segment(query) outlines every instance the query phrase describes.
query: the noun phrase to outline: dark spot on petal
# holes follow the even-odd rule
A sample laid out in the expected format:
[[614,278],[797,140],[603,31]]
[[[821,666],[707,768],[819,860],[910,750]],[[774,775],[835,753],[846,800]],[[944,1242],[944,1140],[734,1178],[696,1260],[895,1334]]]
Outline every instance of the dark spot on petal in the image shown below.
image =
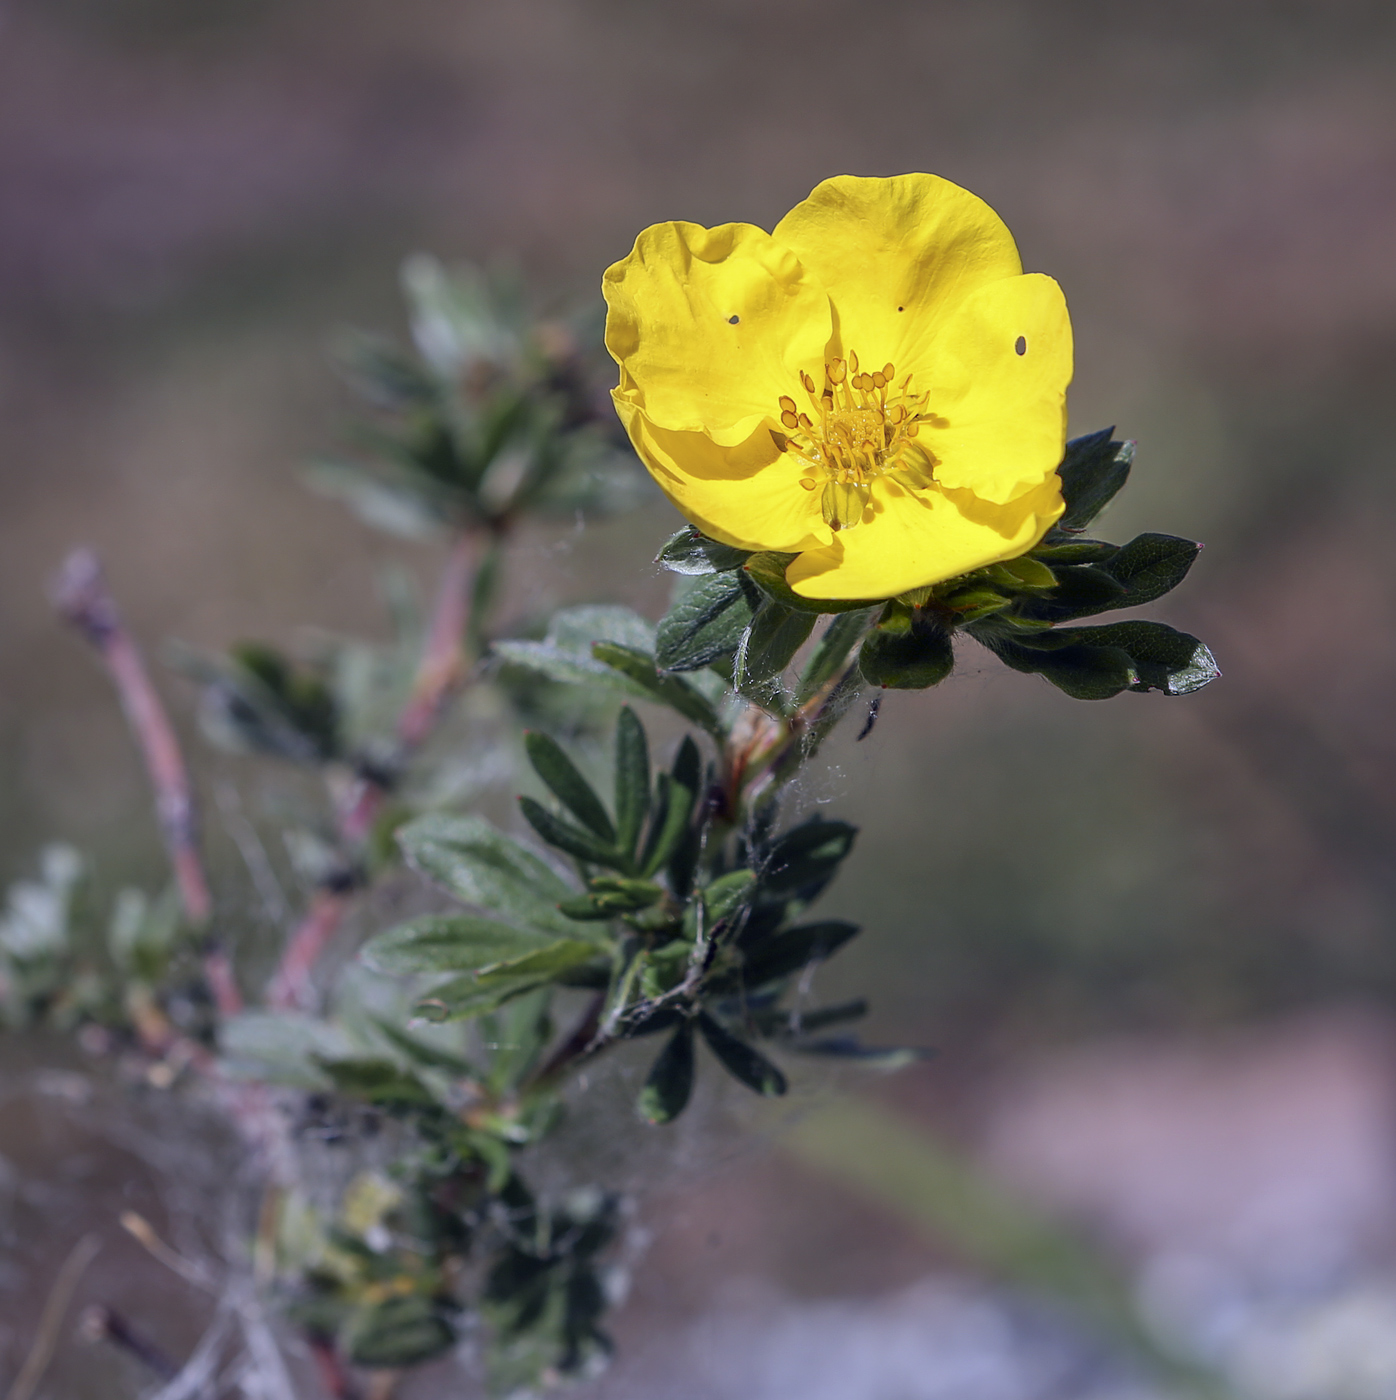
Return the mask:
[[1026,355],[1027,347],[1026,337],[1020,335],[1015,342],[1015,350],[1018,356]]
[[740,319],[738,315],[733,315],[729,318],[728,323],[734,325],[738,324]]
[[904,306],[899,306],[898,309],[899,312],[904,312],[905,309]]

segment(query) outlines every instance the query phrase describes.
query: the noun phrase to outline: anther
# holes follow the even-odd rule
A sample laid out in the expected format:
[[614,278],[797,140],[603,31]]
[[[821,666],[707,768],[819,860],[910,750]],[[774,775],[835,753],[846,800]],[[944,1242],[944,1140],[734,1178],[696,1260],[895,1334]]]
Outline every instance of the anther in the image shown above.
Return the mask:
[[837,385],[843,383],[846,375],[847,369],[845,361],[837,358],[826,364],[826,373],[832,384]]
[[815,390],[815,383],[812,377],[806,372],[801,371],[801,380],[806,392],[812,395]]
[[883,368],[882,373],[884,380],[889,383],[895,378],[895,372],[893,364],[889,362]]
[[793,398],[789,396],[781,396],[778,401],[780,407],[783,411],[792,413],[796,411],[797,406]]
[[879,390],[885,388],[887,381],[886,376],[880,372],[874,372],[872,376],[872,382],[874,387]]
[[793,430],[799,426],[800,420],[796,413],[789,410],[784,410],[781,415],[781,421],[784,427]]

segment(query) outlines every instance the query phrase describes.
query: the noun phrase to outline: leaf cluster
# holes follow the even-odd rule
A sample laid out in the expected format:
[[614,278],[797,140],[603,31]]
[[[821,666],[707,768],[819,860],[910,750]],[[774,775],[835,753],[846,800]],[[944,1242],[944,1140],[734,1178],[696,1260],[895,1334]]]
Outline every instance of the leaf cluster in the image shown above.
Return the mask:
[[413,346],[409,350],[379,337],[346,336],[339,353],[346,375],[376,416],[354,435],[362,452],[355,458],[322,461],[310,472],[313,485],[350,505],[368,524],[415,538],[443,526],[501,531],[526,513],[604,512],[633,505],[647,487],[604,402],[595,397],[588,361],[591,323],[536,322],[518,280],[506,273],[465,266],[449,272],[433,259],[418,255],[404,266],[403,283],[409,306]]
[[453,896],[481,913],[435,915],[402,924],[370,939],[362,956],[383,972],[447,975],[419,996],[417,1014],[441,1022],[478,1017],[548,987],[590,990],[594,1006],[587,1035],[575,1053],[590,1055],[614,1041],[659,1034],[668,1037],[640,1096],[639,1111],[649,1122],[667,1122],[681,1113],[691,1093],[698,1040],[725,1070],[758,1094],[782,1095],[787,1080],[759,1043],[824,1053],[863,1054],[855,1042],[809,1044],[810,1034],[862,1013],[863,1004],[796,1012],[780,1005],[797,980],[857,935],[858,926],[840,921],[804,922],[801,915],[831,881],[854,845],[855,828],[819,816],[777,833],[771,811],[754,828],[736,831],[722,820],[719,775],[691,736],[682,740],[670,765],[655,772],[644,727],[629,706],[622,707],[616,724],[609,803],[554,740],[536,731],[526,738],[528,757],[554,804],[521,798],[522,814],[540,838],[571,861],[576,876],[570,881],[521,844],[478,817],[423,816],[398,832],[407,861]]
[[[1134,620],[1097,626],[1073,626],[1082,618],[1152,603],[1182,582],[1201,549],[1195,542],[1160,534],[1142,534],[1121,547],[1083,534],[1128,479],[1134,444],[1114,440],[1109,429],[1069,442],[1059,472],[1066,509],[1058,524],[1029,553],[882,603],[874,619],[869,602],[802,599],[784,581],[792,555],[749,553],[710,540],[690,526],[666,543],[658,561],[675,572],[699,577],[659,625],[657,661],[671,671],[713,666],[726,668],[737,690],[755,702],[780,711],[779,676],[811,634],[819,613],[835,615],[824,636],[832,641],[862,636],[857,665],[863,683],[881,688],[925,689],[947,678],[955,666],[954,635],[963,631],[1013,669],[1041,675],[1073,698],[1104,699],[1126,690],[1182,695],[1201,688],[1219,674],[1211,653],[1199,639],[1158,622]],[[821,646],[815,651],[795,696],[796,703],[827,678]]]

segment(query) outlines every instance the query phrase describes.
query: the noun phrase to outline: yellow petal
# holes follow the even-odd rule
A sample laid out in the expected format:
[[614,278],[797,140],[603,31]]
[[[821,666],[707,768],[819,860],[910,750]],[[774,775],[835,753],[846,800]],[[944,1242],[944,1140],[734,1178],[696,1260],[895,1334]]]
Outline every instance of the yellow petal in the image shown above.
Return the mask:
[[820,371],[833,324],[827,294],[792,252],[755,225],[729,224],[712,229],[678,222],[652,226],[640,234],[630,255],[607,270],[602,283],[608,306],[605,345],[623,369],[621,394],[653,424],[675,431],[704,432],[723,446],[741,445],[777,410],[778,398],[798,391],[800,370]]
[[997,214],[981,199],[949,181],[930,174],[911,174],[883,179],[839,176],[825,181],[780,221],[773,233],[826,288],[834,304],[843,351],[854,350],[870,369],[890,361],[903,373],[914,367],[909,362],[949,308],[978,286],[1021,273],[1021,263],[1012,236]]
[[733,546],[755,551],[796,552],[829,543],[833,533],[822,519],[819,493],[800,487],[801,467],[793,456],[779,452],[764,424],[747,441],[735,447],[723,447],[701,432],[678,432],[656,426],[617,389],[612,397],[638,455],[679,512],[711,537]]
[[836,535],[828,547],[803,553],[787,568],[786,579],[794,591],[808,598],[883,599],[1026,553],[1062,513],[1063,504],[1056,476],[1007,506],[984,502],[970,492],[930,491],[916,494],[883,479],[873,485],[873,519]]
[[1042,482],[1062,460],[1066,430],[1066,390],[1072,376],[1072,333],[1064,298],[1056,282],[1040,273],[996,281],[973,292],[940,325],[927,351],[914,367],[915,388],[929,391],[932,422],[921,424],[918,443],[936,457],[935,478],[944,488],[969,488],[986,500],[1005,503]]

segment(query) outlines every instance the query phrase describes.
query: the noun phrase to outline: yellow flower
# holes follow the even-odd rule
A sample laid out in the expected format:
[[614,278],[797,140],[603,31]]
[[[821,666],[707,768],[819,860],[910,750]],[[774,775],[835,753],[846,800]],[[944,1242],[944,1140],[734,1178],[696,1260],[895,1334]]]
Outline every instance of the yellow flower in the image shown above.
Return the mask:
[[718,541],[749,550],[797,553],[785,576],[795,592],[812,599],[883,599],[1025,553],[1064,510],[1057,475],[1065,443],[1065,393],[1073,367],[1070,323],[1061,289],[1047,276],[1023,273],[1013,238],[984,201],[936,175],[914,174],[883,179],[838,176],[822,183],[769,233],[749,224],[660,223],[640,233],[632,253],[605,273],[606,345],[621,368],[613,399],[639,456],[682,514]]

